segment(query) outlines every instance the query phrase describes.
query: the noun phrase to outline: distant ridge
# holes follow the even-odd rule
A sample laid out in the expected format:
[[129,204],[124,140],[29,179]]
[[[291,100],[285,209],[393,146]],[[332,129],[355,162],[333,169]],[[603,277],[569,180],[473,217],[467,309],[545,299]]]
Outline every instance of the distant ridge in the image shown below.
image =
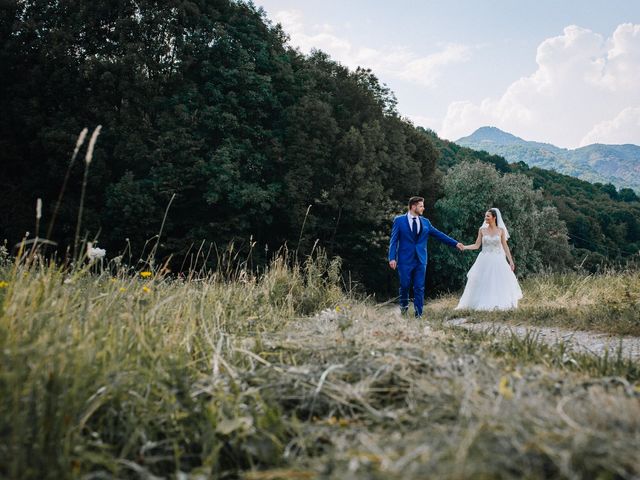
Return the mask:
[[478,129],[470,135],[459,139],[454,143],[476,150],[483,150],[489,153],[502,156],[511,163],[523,162],[528,165],[553,170],[591,182],[610,183],[619,188],[632,188],[640,193],[640,146],[631,144],[619,145],[594,144],[572,150],[558,147],[551,144],[528,141],[495,127],[487,126]]
[[527,142],[519,137],[495,127],[488,126],[486,127],[482,127],[478,129],[471,135],[460,139],[456,143],[467,141],[473,141],[483,143],[493,143],[505,145],[512,144],[526,144]]

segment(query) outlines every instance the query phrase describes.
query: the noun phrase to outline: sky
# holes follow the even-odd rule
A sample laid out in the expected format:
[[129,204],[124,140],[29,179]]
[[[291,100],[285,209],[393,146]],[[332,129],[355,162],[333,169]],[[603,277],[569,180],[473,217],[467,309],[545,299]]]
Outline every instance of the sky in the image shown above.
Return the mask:
[[629,143],[640,145],[640,0],[395,0],[254,0],[272,22],[281,24],[290,37],[290,44],[305,53],[318,48],[349,68],[368,67],[397,95],[399,113],[417,125],[432,129],[443,138],[455,141],[482,126],[494,126],[528,140],[544,142],[567,148],[575,148],[594,143],[620,144]]

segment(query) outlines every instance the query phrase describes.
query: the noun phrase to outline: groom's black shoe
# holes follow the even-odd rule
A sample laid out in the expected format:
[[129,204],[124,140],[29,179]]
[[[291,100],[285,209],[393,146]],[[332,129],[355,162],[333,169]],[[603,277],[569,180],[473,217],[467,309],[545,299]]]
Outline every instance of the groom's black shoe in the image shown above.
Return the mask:
[[401,315],[403,316],[407,316],[408,312],[408,307],[401,307],[400,310]]

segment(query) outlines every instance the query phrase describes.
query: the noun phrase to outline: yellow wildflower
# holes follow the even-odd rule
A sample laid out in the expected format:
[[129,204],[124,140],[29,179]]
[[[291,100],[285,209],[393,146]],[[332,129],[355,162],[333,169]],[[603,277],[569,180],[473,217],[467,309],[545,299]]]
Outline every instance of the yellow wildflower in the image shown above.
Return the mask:
[[139,273],[143,278],[147,278],[151,276],[152,274],[152,272],[150,271],[143,271]]
[[499,383],[498,390],[500,395],[509,400],[513,397],[513,392],[510,386],[509,385],[509,378],[506,376],[502,376]]
[[122,287],[120,287],[119,290],[121,292],[126,292],[126,288]]
[[351,423],[349,419],[343,418],[338,418],[334,416],[332,416],[325,421],[329,425],[335,425],[343,427],[347,426]]
[[151,289],[149,287],[145,286],[143,286],[142,290],[146,293],[152,292],[151,291]]
[[0,289],[2,289],[8,287],[9,283],[5,281],[0,281]]

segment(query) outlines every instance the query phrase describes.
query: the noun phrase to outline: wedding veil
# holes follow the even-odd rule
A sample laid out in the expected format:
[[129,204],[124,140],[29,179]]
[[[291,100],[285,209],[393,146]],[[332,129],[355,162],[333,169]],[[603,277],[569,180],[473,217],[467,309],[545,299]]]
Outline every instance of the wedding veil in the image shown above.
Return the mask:
[[[495,211],[496,215],[496,221],[497,227],[505,231],[505,239],[509,239],[510,236],[507,229],[505,224],[504,224],[500,210],[497,208],[491,208],[488,210],[492,210]],[[488,228],[488,223],[484,222],[481,228]]]

